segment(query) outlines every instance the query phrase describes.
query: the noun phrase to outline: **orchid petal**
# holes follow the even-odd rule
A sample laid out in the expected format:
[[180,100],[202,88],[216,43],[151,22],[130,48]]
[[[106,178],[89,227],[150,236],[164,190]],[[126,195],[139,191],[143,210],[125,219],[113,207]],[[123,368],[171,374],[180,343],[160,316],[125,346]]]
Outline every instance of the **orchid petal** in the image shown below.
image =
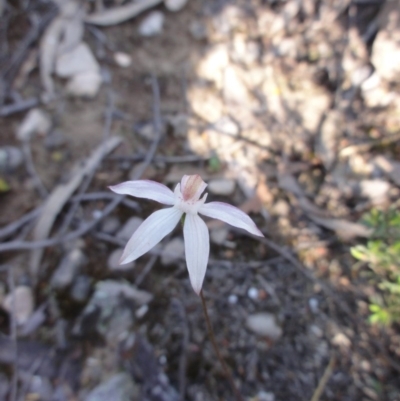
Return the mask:
[[172,191],[166,186],[160,183],[154,181],[146,180],[137,180],[135,181],[129,181],[113,186],[108,187],[113,191],[118,194],[125,195],[129,195],[140,198],[145,198],[153,200],[166,205],[173,205],[175,197]]
[[181,180],[180,190],[185,201],[197,201],[207,186],[207,184],[203,181],[199,175],[184,175]]
[[199,212],[204,215],[213,218],[218,219],[235,227],[243,229],[249,232],[254,235],[263,237],[264,236],[249,216],[239,209],[233,206],[226,203],[218,202],[211,202],[205,204],[200,207]]
[[185,217],[184,230],[185,254],[190,280],[194,291],[199,295],[201,290],[206,271],[209,255],[210,245],[208,228],[203,220],[197,215],[191,215],[187,214]]
[[138,228],[134,233],[128,242],[125,248],[122,256],[120,260],[120,264],[125,264],[135,260],[150,250],[164,238],[168,234],[173,230],[179,221],[183,213],[176,208],[172,207],[173,208],[162,209],[155,212],[148,217]]

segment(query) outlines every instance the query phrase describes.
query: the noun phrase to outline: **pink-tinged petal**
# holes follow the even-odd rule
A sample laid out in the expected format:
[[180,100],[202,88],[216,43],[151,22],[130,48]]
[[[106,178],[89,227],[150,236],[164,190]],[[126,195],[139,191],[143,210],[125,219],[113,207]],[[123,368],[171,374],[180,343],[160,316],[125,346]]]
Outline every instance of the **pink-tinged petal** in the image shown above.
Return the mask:
[[120,260],[120,264],[125,264],[135,260],[147,252],[160,242],[163,238],[173,230],[179,221],[183,213],[179,210],[173,207],[171,208],[163,209],[155,212],[148,217],[138,228],[134,233],[128,242],[125,248],[122,256]]
[[184,175],[181,180],[180,189],[184,200],[187,201],[191,200],[193,201],[197,201],[207,186],[207,184],[203,181],[199,175]]
[[128,181],[114,186],[110,186],[109,189],[118,194],[125,195],[129,195],[140,198],[144,198],[151,199],[166,205],[173,205],[175,198],[173,192],[169,188],[162,184],[154,181],[146,180],[137,180],[135,181]]
[[201,290],[206,271],[209,255],[209,251],[210,247],[209,242],[209,234],[208,229],[204,221],[197,215],[191,215],[187,214],[185,217],[184,230],[185,254],[190,280],[194,291],[199,295]]
[[249,216],[239,209],[231,205],[225,203],[219,202],[211,202],[205,204],[200,207],[199,212],[204,215],[213,218],[218,219],[235,227],[241,228],[249,232],[254,235],[263,237],[264,236]]

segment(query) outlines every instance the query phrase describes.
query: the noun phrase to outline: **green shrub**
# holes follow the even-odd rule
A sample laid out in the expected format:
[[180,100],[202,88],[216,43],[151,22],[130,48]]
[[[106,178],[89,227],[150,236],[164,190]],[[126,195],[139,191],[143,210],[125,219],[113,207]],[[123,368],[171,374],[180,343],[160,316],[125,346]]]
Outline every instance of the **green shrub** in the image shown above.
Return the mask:
[[370,298],[370,322],[375,324],[388,325],[394,322],[400,322],[400,212],[393,207],[387,211],[382,211],[374,209],[364,215],[361,222],[374,229],[373,237],[364,245],[358,245],[351,248],[351,255],[360,262],[355,266],[358,267],[362,264],[367,264],[369,271],[368,277],[373,284],[377,285],[379,290],[377,294]]

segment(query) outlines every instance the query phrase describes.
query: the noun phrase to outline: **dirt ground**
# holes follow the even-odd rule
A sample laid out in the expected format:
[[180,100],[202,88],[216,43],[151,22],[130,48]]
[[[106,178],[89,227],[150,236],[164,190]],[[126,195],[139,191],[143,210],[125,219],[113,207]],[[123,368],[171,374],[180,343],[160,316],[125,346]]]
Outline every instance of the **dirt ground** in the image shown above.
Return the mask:
[[[118,266],[115,260],[138,224],[161,206],[155,202],[133,198],[119,199],[107,187],[127,180],[145,178],[164,183],[173,189],[184,174],[200,174],[208,184],[209,200],[229,202],[249,214],[266,237],[259,239],[208,218],[212,249],[203,289],[218,346],[245,401],[335,400],[400,400],[400,334],[398,325],[384,328],[368,324],[368,299],[379,290],[356,268],[349,247],[364,242],[371,233],[357,221],[370,208],[398,205],[400,183],[392,169],[400,160],[400,105],[398,64],[385,61],[387,51],[395,61],[399,50],[384,32],[400,32],[400,6],[397,1],[303,0],[223,0],[211,1],[187,0],[180,11],[171,11],[166,4],[156,4],[132,18],[104,27],[88,20],[104,2],[104,12],[132,3],[119,0],[76,2],[85,13],[67,17],[83,29],[80,40],[87,44],[100,68],[101,85],[93,97],[69,94],[70,79],[50,72],[54,93],[44,84],[44,39],[53,22],[62,15],[65,5],[44,1],[0,1],[0,93],[0,399],[46,401],[126,401],[130,400],[181,401],[234,400],[233,392],[216,357],[209,339],[200,300],[190,285],[184,256],[182,230],[179,225],[160,245],[130,265]],[[164,26],[152,36],[144,36],[139,29],[154,11],[162,13]],[[32,110],[40,110],[40,123],[27,119]],[[130,63],[117,62],[116,53],[123,53]]]

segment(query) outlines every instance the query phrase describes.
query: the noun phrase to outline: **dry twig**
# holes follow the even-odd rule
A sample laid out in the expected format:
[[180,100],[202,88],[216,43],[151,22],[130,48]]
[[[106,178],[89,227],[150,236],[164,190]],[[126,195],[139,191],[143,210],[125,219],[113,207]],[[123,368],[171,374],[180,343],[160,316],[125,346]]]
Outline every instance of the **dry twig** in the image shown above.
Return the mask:
[[310,401],[319,401],[320,398],[331,375],[332,375],[335,363],[335,358],[336,357],[332,356],[318,384],[317,388],[316,388]]

